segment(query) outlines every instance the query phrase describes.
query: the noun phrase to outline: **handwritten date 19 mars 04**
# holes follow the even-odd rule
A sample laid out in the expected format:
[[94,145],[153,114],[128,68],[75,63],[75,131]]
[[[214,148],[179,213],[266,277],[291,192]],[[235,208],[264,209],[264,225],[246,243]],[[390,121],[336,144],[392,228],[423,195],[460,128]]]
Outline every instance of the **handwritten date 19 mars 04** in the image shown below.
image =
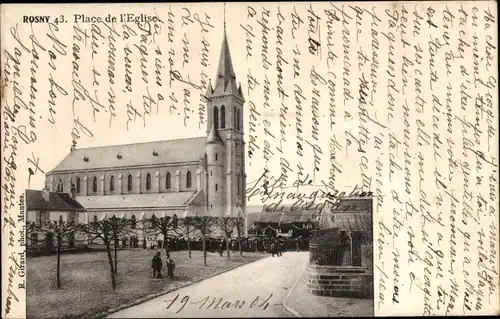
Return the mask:
[[198,300],[190,301],[191,300],[190,296],[186,295],[179,300],[180,295],[178,293],[174,298],[164,301],[167,305],[167,309],[172,308],[175,304],[178,309],[175,313],[180,313],[184,309],[187,304],[195,305],[198,309],[202,310],[217,310],[236,309],[240,309],[245,306],[256,309],[265,310],[269,307],[270,303],[269,302],[273,295],[274,294],[270,294],[266,299],[263,299],[258,296],[254,298],[250,301],[240,300],[234,300],[228,301],[221,297],[217,297],[207,296]]

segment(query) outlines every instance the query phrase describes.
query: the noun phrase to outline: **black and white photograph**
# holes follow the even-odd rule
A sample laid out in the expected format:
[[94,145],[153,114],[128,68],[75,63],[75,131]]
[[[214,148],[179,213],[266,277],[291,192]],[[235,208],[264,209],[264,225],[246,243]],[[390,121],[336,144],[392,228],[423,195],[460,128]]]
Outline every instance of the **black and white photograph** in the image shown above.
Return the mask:
[[3,318],[125,318],[364,317],[399,315],[481,315],[498,313],[498,128],[496,3],[491,1],[467,2],[237,2],[1,5],[2,83],[2,251]]

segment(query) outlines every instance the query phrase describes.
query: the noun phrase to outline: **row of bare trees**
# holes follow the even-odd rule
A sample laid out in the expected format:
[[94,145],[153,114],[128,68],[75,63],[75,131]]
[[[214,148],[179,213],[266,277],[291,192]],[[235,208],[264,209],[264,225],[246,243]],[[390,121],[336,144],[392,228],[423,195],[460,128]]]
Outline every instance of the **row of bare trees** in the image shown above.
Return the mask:
[[244,221],[242,217],[188,216],[179,221],[176,215],[157,218],[153,214],[152,218],[139,221],[114,216],[100,220],[96,219],[88,223],[79,224],[69,221],[57,221],[45,222],[39,225],[27,222],[27,236],[34,231],[47,234],[56,246],[56,278],[57,288],[61,288],[61,255],[64,245],[75,239],[75,234],[81,234],[86,241],[100,240],[105,247],[109,266],[112,287],[114,291],[117,285],[118,265],[118,249],[120,239],[140,233],[146,235],[163,236],[165,254],[169,255],[169,241],[178,236],[186,236],[189,258],[191,258],[191,238],[196,231],[202,238],[204,266],[207,266],[207,239],[215,232],[220,231],[226,240],[227,258],[230,258],[229,241],[235,230],[240,254],[242,255],[241,239],[244,231]]

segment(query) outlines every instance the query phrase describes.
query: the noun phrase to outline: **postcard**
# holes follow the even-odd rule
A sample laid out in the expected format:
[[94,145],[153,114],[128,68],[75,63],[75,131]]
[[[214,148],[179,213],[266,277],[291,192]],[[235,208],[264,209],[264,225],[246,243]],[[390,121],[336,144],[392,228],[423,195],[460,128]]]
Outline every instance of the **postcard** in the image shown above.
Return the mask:
[[103,4],[1,4],[1,58],[2,318],[154,318],[435,316],[499,315],[498,48],[497,2],[491,1],[374,2],[230,2]]

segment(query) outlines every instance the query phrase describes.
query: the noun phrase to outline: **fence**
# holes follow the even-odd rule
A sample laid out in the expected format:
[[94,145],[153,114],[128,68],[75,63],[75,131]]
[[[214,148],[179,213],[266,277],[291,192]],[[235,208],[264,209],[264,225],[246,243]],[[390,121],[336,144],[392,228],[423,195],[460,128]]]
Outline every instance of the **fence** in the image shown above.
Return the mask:
[[350,240],[345,232],[341,232],[337,229],[320,229],[312,231],[309,245],[310,255],[310,264],[323,265],[342,266],[344,263],[345,254],[350,252]]

